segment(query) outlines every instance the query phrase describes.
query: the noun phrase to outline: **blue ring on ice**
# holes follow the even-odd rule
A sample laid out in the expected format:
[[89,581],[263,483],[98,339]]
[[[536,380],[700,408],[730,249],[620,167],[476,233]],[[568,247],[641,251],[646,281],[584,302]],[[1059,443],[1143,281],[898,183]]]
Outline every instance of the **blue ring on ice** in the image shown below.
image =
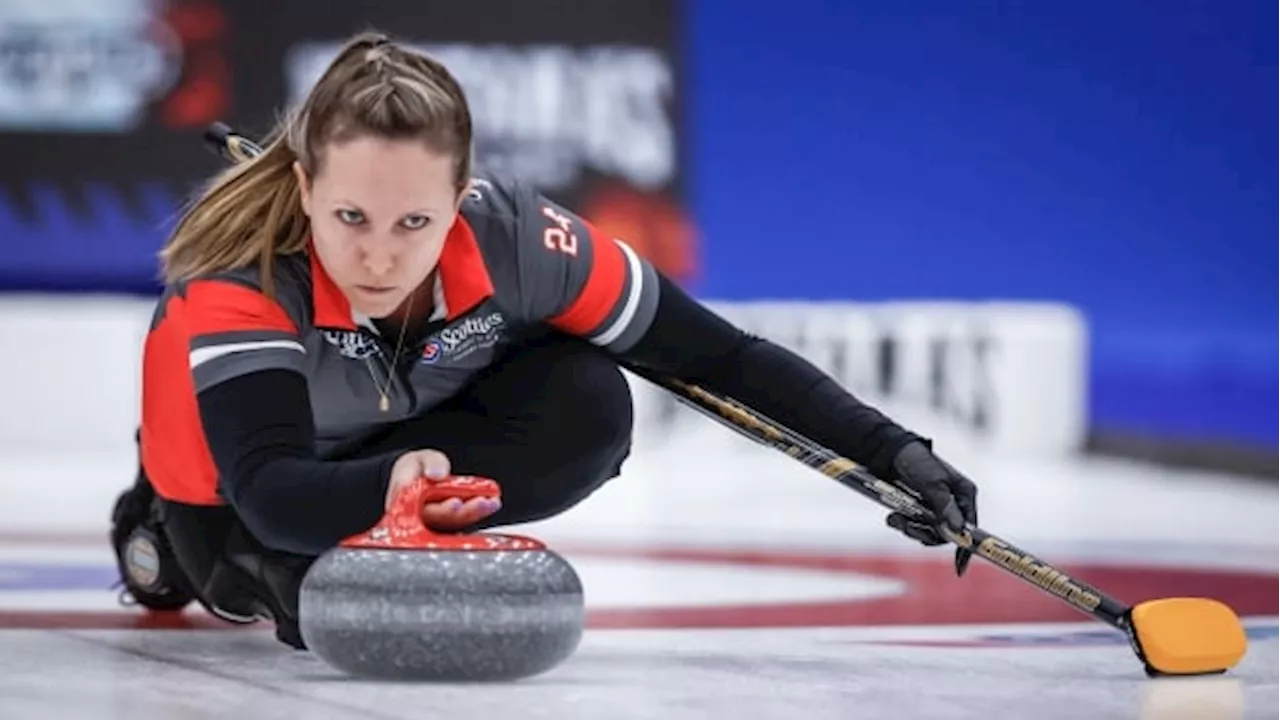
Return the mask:
[[0,562],[0,591],[49,591],[72,590],[107,590],[120,579],[118,571],[114,566],[97,564],[90,565],[25,563]]

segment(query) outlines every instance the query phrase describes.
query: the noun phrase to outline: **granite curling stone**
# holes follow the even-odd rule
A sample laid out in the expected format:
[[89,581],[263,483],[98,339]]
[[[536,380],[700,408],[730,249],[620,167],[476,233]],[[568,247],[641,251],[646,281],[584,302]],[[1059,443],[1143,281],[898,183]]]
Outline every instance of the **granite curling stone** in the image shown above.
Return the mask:
[[539,541],[522,536],[490,533],[438,534],[424,526],[420,509],[447,488],[446,498],[498,494],[493,480],[463,476],[435,482],[425,480],[401,492],[379,524],[322,555],[310,568],[301,585],[299,600],[299,628],[308,649],[329,665],[356,677],[396,680],[485,682],[515,680],[548,671],[572,655],[581,640],[584,618],[583,588],[579,576],[566,560]]

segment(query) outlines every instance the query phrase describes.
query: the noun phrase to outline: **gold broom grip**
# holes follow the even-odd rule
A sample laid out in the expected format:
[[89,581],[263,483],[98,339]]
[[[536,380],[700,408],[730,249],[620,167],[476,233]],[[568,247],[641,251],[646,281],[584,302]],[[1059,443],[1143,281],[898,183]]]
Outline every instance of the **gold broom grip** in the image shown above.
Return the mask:
[[236,163],[248,161],[262,153],[262,148],[250,139],[236,132],[224,123],[219,122],[209,125],[204,134],[207,141],[214,145],[222,156],[231,161]]

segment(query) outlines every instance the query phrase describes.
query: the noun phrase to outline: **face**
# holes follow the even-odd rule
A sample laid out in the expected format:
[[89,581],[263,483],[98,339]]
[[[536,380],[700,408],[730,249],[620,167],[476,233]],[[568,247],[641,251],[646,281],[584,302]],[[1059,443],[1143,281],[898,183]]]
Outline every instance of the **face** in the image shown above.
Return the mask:
[[293,168],[299,179],[303,209],[310,220],[314,249],[323,268],[349,300],[354,310],[372,318],[383,318],[393,313],[436,267],[449,229],[455,220],[462,197],[453,187],[453,158],[433,151],[420,142],[363,137],[325,147],[319,174],[309,179],[299,164]]

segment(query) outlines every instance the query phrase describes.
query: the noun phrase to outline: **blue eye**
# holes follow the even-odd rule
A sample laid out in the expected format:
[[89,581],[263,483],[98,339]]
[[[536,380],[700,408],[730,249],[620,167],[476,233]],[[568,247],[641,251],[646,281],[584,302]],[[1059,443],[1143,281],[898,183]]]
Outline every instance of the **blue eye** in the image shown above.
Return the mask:
[[363,215],[358,211],[347,209],[338,209],[335,213],[339,220],[345,224],[350,225],[356,225],[361,224],[364,220]]
[[405,218],[402,222],[402,226],[409,230],[416,230],[425,227],[430,221],[429,217],[421,215],[414,215]]

